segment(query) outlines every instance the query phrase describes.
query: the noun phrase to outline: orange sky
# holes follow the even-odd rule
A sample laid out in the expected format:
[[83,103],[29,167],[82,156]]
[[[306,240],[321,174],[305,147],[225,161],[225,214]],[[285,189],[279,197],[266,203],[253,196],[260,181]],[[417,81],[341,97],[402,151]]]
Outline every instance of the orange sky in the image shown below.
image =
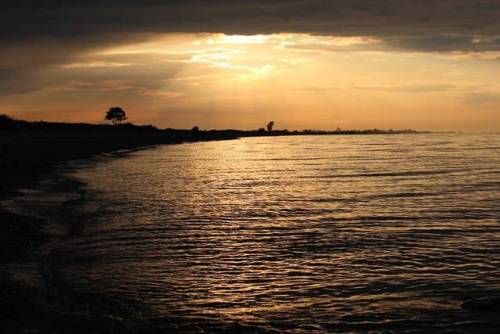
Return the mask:
[[53,62],[30,72],[23,80],[37,87],[4,95],[0,98],[0,112],[31,120],[103,122],[104,113],[111,106],[120,106],[125,109],[131,122],[139,124],[153,124],[159,127],[190,128],[197,124],[201,129],[222,128],[257,129],[273,119],[277,128],[299,129],[372,128],[410,128],[427,130],[500,131],[500,52],[415,51],[395,47],[377,38],[360,36],[350,37],[321,36],[304,34],[236,35],[194,34],[153,34],[144,39],[85,51],[61,62]]

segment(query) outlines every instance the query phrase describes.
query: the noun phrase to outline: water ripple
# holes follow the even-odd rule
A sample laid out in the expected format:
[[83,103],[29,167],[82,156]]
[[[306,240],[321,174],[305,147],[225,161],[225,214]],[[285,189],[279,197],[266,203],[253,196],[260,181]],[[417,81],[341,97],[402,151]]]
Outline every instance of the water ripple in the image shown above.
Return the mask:
[[82,236],[63,244],[58,251],[64,262],[62,271],[74,289],[83,293],[96,291],[124,299],[142,301],[150,310],[144,314],[152,319],[167,318],[196,324],[210,332],[236,322],[258,332],[269,330],[315,333],[334,332],[492,332],[499,322],[491,317],[469,313],[460,308],[461,301],[467,297],[486,296],[500,291],[500,154],[500,135],[476,135],[432,134],[415,136],[362,136],[251,138],[228,142],[212,142],[160,147],[134,153],[127,158],[111,159],[75,172],[75,176],[87,184],[90,200],[102,203],[96,222],[87,226]]

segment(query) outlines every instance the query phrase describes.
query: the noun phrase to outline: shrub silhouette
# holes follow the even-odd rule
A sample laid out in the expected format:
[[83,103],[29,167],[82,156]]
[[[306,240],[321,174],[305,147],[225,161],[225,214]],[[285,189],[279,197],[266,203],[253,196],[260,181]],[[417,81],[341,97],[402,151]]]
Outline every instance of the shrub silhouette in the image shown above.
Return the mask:
[[272,121],[268,123],[267,126],[267,131],[270,132],[273,130],[274,122],[275,121]]
[[111,107],[107,112],[105,118],[105,120],[111,121],[114,124],[118,124],[127,119],[125,111],[122,108],[118,107]]
[[3,114],[1,115],[0,116],[0,129],[3,130],[12,130],[16,128],[16,127],[20,122],[21,121],[17,121],[13,118],[7,115]]

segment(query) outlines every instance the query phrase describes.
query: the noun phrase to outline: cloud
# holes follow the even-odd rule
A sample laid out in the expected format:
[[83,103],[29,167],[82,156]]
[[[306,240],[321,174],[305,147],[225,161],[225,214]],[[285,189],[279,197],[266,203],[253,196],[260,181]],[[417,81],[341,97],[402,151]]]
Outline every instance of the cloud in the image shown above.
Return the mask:
[[152,90],[148,90],[143,92],[143,95],[146,96],[160,97],[161,98],[168,99],[180,97],[184,95],[184,94],[179,92],[173,91],[166,91]]
[[464,94],[463,99],[464,103],[469,106],[476,107],[482,107],[487,106],[496,107],[500,106],[500,92],[493,92],[476,92],[468,93]]
[[494,37],[471,35],[443,34],[438,35],[419,36],[388,37],[385,42],[396,49],[428,52],[473,52],[496,51],[500,51],[500,37]]
[[87,94],[92,91],[110,92],[118,91],[141,94],[146,91],[155,91],[163,88],[169,80],[178,80],[184,77],[181,73],[188,65],[190,70],[210,74],[210,66],[206,64],[187,64],[191,56],[173,57],[167,54],[162,56],[146,53],[127,56],[119,54],[102,55],[98,54],[79,57],[75,56],[75,61],[68,59],[61,60],[61,63],[48,64],[44,66],[40,65],[22,64],[18,66],[0,66],[0,96],[32,93],[41,90],[77,92],[78,91]]
[[109,80],[99,81],[84,81],[79,80],[75,81],[69,81],[61,88],[66,91],[113,91],[130,90],[134,88],[128,82],[120,81]]
[[384,92],[397,93],[418,93],[441,92],[462,89],[462,87],[446,84],[418,84],[414,85],[405,85],[383,86],[355,86],[351,88],[361,90],[380,91]]
[[[274,1],[260,0],[235,1],[231,0],[149,0],[145,1],[117,0],[58,1],[50,0],[5,0],[0,3],[0,45],[2,49],[14,45],[47,50],[31,57],[32,61],[48,62],[53,56],[66,58],[81,51],[148,38],[153,34],[185,32],[198,33],[203,32],[233,34],[301,33],[319,35],[348,36],[368,36],[380,39],[397,48],[427,51],[469,51],[498,50],[500,43],[500,2],[496,0],[281,0]],[[21,54],[23,50],[16,49],[17,54]]]
[[288,47],[306,50],[378,50],[382,47],[402,50],[442,52],[458,51],[467,52],[500,51],[500,1],[496,0],[281,0],[274,1],[260,0],[235,1],[231,0],[148,0],[144,1],[120,0],[55,1],[51,0],[5,0],[0,3],[0,66],[16,67],[17,71],[32,72],[43,66],[72,62],[83,54],[111,46],[129,44],[154,38],[163,33],[204,33],[247,34],[296,33],[342,37],[355,37],[364,36],[380,43],[359,43],[354,45],[330,44],[311,45],[305,41]]
[[428,94],[437,93],[441,95],[444,93],[458,94],[461,100],[465,105],[477,107],[483,106],[500,105],[500,93],[490,91],[492,85],[484,84],[477,85],[457,84],[407,84],[405,85],[370,86],[350,86],[350,88],[362,91],[370,91],[388,93],[392,94],[396,93],[403,94],[411,94],[413,97],[416,94]]
[[[78,2],[42,0],[22,1],[5,0],[0,6],[0,17],[2,24],[0,39],[4,41],[32,40],[41,38],[86,39],[89,43],[104,34],[111,40],[119,40],[137,34],[176,32],[217,32],[229,34],[263,34],[287,32],[345,36],[371,36],[400,38],[406,36],[439,36],[444,34],[490,36],[500,35],[500,24],[498,17],[500,10],[500,2],[496,0],[347,0],[279,0],[275,1],[259,0],[236,1],[228,0],[194,0],[172,1],[149,0],[145,1],[119,0],[100,1],[96,0]],[[419,41],[426,45],[434,41]]]
[[9,66],[0,66],[0,96],[12,94],[26,94],[38,90],[47,85],[52,80],[46,75],[46,71],[39,67]]

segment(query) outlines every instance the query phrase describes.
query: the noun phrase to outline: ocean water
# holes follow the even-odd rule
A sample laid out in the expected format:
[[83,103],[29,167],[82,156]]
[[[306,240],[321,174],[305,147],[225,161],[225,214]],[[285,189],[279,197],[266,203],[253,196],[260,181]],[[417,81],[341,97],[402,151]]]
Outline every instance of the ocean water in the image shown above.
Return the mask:
[[83,168],[74,169],[70,175],[85,183],[85,200],[98,205],[91,219],[86,220],[81,233],[57,246],[61,261],[60,270],[71,287],[81,293],[97,293],[142,304],[143,317],[175,319],[204,328],[238,323],[255,329],[297,332],[495,332],[499,324],[498,313],[465,311],[459,306],[465,299],[500,294],[500,135],[442,134],[414,135],[330,136],[302,136],[259,138],[160,146],[120,156],[111,155]]

